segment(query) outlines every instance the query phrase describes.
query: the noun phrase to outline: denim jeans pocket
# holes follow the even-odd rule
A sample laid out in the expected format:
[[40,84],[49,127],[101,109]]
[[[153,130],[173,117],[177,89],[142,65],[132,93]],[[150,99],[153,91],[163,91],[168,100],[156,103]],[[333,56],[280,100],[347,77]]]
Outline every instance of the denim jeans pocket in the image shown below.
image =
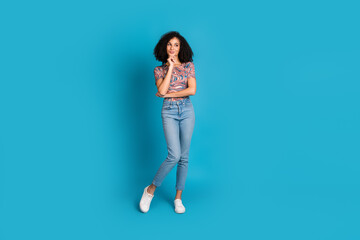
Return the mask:
[[164,103],[162,107],[162,110],[170,110],[171,108],[171,107],[170,103]]

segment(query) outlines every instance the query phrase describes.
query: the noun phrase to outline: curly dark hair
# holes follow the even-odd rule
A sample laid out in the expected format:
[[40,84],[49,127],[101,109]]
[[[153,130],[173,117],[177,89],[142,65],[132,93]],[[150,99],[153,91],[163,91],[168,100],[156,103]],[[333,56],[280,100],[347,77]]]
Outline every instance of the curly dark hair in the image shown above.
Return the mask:
[[174,37],[178,38],[180,42],[180,48],[178,56],[180,62],[183,63],[187,62],[191,62],[193,61],[192,56],[194,55],[192,50],[188,43],[185,39],[179,32],[175,31],[171,31],[162,35],[161,38],[155,47],[153,52],[156,59],[156,60],[160,61],[164,64],[166,63],[169,56],[168,57],[167,50],[167,45],[170,40]]

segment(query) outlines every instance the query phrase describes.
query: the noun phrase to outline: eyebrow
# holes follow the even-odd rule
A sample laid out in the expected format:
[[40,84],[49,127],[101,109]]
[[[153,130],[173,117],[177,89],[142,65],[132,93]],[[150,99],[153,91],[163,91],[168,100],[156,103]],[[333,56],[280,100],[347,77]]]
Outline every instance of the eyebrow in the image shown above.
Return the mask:
[[[178,44],[180,43],[176,43],[174,44]],[[170,41],[169,43],[171,44]]]

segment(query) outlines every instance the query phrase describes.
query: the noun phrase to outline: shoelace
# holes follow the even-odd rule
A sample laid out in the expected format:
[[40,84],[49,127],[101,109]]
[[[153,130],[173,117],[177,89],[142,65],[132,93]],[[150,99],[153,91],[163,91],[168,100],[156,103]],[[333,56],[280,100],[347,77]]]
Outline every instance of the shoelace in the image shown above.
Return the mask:
[[152,198],[150,194],[146,192],[145,202],[147,203],[147,204],[151,202]]
[[184,207],[182,203],[182,201],[175,201],[175,206],[178,207]]

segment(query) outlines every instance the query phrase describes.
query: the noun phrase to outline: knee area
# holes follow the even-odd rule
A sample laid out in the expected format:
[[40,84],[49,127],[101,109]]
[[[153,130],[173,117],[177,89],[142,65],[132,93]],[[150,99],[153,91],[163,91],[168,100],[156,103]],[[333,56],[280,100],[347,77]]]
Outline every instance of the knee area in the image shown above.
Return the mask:
[[178,162],[179,165],[187,166],[188,164],[188,159],[187,158],[185,159],[180,158],[180,160]]
[[174,163],[176,163],[180,161],[181,157],[180,152],[179,154],[175,153],[176,154],[172,153],[174,154],[168,154],[168,160]]
[[179,161],[180,162],[187,163],[188,161],[188,155],[181,155]]

